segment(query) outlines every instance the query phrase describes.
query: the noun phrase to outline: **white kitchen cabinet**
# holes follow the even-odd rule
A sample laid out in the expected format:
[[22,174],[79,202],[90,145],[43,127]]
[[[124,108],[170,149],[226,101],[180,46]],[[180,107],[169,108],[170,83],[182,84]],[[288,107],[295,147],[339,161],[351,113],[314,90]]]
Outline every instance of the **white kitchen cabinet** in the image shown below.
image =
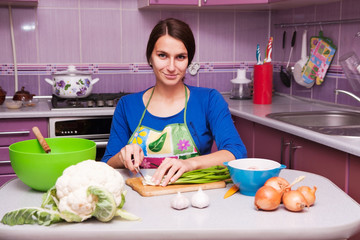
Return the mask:
[[9,154],[9,146],[13,143],[30,139],[34,139],[36,138],[32,131],[32,127],[37,126],[42,133],[44,137],[48,137],[48,122],[47,118],[35,118],[31,119],[0,119],[0,186],[9,180],[16,176],[11,166]]

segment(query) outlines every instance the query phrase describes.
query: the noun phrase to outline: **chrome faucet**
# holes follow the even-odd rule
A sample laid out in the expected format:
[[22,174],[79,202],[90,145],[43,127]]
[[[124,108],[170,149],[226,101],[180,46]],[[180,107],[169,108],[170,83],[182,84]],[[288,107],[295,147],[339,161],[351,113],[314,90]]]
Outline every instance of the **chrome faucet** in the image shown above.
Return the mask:
[[360,97],[359,97],[352,93],[347,91],[343,90],[336,89],[335,92],[336,95],[340,94],[338,93],[343,93],[348,95],[352,97],[358,101],[359,103],[360,101]]

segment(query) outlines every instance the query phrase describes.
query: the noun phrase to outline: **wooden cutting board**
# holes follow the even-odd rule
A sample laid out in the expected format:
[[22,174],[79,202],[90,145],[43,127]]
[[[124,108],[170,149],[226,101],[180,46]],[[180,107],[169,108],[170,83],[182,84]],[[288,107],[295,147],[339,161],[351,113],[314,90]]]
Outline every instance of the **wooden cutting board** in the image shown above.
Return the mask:
[[224,188],[226,185],[225,181],[221,181],[209,183],[199,184],[193,184],[173,185],[169,185],[165,187],[159,186],[145,186],[143,185],[141,177],[136,177],[138,178],[130,178],[126,180],[126,184],[131,187],[134,191],[138,192],[141,196],[147,197],[163,195],[172,194],[174,194],[178,192],[186,192],[197,191],[200,186],[203,190],[210,189]]

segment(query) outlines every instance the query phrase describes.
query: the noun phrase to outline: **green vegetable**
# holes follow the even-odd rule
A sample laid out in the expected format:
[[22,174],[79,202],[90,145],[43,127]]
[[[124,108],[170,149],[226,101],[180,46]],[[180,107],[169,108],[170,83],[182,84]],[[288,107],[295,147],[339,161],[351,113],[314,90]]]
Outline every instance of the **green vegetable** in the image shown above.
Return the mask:
[[215,182],[229,179],[231,177],[227,168],[222,166],[214,166],[209,168],[204,169],[200,169],[187,172],[184,173],[178,180],[171,184],[197,184]]
[[[60,212],[58,209],[58,200],[56,196],[56,189],[54,186],[43,195],[41,208],[36,207],[24,208],[18,209],[7,213],[2,217],[1,223],[9,225],[36,224],[47,226],[51,225],[51,224],[63,221],[70,222],[81,222],[87,219],[67,210]],[[112,220],[116,215],[127,220],[139,220],[138,217],[121,209],[125,201],[125,194],[121,196],[122,200],[118,207],[116,204],[113,195],[104,188],[95,186],[90,186],[87,190],[87,195],[91,194],[97,196],[97,201],[95,209],[91,215],[91,216],[96,217],[99,221],[106,222]]]
[[1,221],[1,223],[13,226],[13,225],[34,224],[44,225],[47,226],[53,223],[56,223],[62,221],[59,212],[47,209],[39,208],[33,207],[35,208],[25,208],[19,209],[6,213],[3,217]]
[[92,215],[98,219],[99,221],[106,222],[111,220],[115,215],[117,209],[116,204],[114,198],[112,194],[106,190],[98,187],[92,186],[90,186],[87,191],[88,195],[92,194],[97,196],[98,198],[98,202],[96,203],[96,207],[94,212]]

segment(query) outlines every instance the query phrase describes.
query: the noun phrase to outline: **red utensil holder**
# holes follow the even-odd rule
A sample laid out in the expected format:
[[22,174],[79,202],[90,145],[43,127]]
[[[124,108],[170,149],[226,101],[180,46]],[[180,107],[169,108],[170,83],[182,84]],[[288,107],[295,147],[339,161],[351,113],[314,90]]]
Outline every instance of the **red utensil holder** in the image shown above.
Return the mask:
[[256,104],[270,104],[272,103],[272,99],[273,77],[273,65],[269,63],[266,63],[262,65],[254,65],[254,74],[253,95],[253,103]]

